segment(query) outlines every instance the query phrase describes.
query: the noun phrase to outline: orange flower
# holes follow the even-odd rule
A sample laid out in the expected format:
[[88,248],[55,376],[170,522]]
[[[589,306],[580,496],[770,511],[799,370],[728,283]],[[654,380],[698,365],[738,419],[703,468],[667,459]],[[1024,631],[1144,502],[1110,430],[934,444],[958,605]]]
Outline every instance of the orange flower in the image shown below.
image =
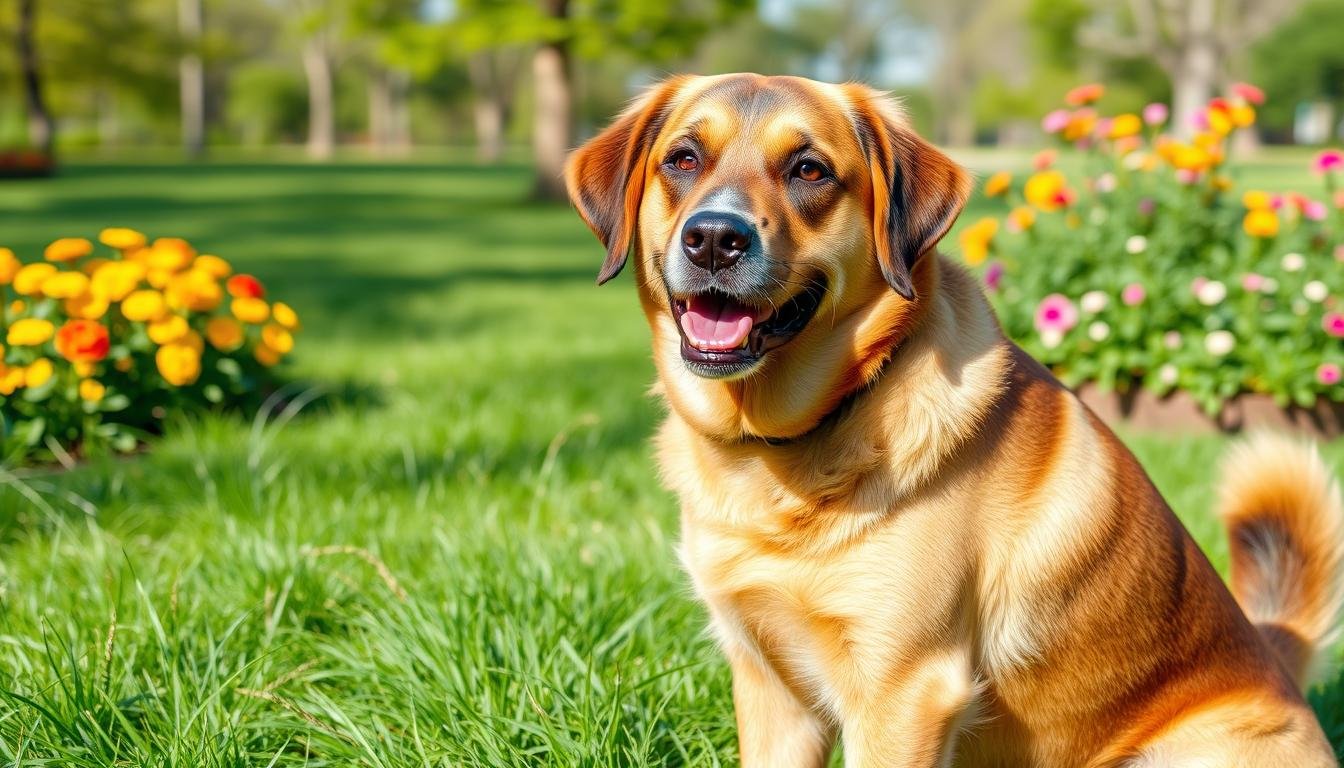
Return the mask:
[[85,238],[61,238],[48,245],[43,255],[47,261],[58,262],[74,261],[90,254],[93,249],[93,244]]
[[67,314],[73,317],[94,320],[98,319],[105,315],[109,307],[109,303],[106,299],[91,292],[65,300],[64,307]]
[[187,386],[195,382],[199,377],[201,370],[200,352],[186,343],[175,343],[160,347],[155,354],[156,367],[162,377],[173,386]]
[[1019,232],[1025,231],[1031,228],[1035,223],[1036,215],[1033,209],[1027,206],[1019,206],[1011,211],[1008,219],[1010,226],[1010,230],[1015,230]]
[[988,197],[996,197],[1005,193],[1009,188],[1011,184],[1012,178],[1011,174],[1006,171],[1000,171],[989,177],[984,186],[984,194]]
[[79,387],[79,394],[81,399],[93,403],[101,402],[106,392],[105,386],[99,382],[93,379],[86,378],[81,381]]
[[109,301],[121,301],[131,294],[145,276],[146,270],[143,264],[133,261],[109,261],[98,268],[91,277],[90,291]]
[[9,248],[0,248],[0,286],[7,285],[12,282],[22,266],[22,265]]
[[223,279],[229,276],[232,272],[232,268],[228,262],[217,256],[207,254],[198,256],[192,265],[192,269],[198,269],[208,274],[217,279]]
[[1280,225],[1279,220],[1272,208],[1254,208],[1247,213],[1243,221],[1243,228],[1250,236],[1262,238],[1271,238],[1277,235]]
[[1065,96],[1065,102],[1072,106],[1081,106],[1093,103],[1097,101],[1104,95],[1105,89],[1103,85],[1098,83],[1092,83],[1076,87],[1069,91]]
[[275,302],[272,307],[272,316],[276,323],[289,330],[295,332],[300,330],[300,322],[296,312],[287,304],[283,302]]
[[262,328],[261,337],[263,344],[281,354],[287,354],[293,350],[294,340],[290,331],[275,323],[270,323]]
[[230,309],[233,315],[243,322],[254,324],[264,323],[270,315],[270,309],[264,300],[257,298],[249,298],[245,297],[232,300]]
[[230,317],[216,317],[209,320],[206,326],[205,334],[211,345],[222,352],[230,352],[239,348],[244,340],[244,330],[238,321]]
[[[975,266],[983,262],[987,256],[993,238],[997,232],[999,224],[996,218],[986,217],[967,227],[959,234],[959,241],[963,257],[967,264]],[[271,344],[263,332],[263,341],[278,351],[288,351],[275,344]],[[292,346],[292,337],[289,344]]]
[[170,314],[163,318],[150,322],[147,327],[147,333],[153,342],[160,345],[165,345],[180,341],[189,333],[190,329],[186,319],[176,314]]
[[25,369],[21,366],[10,366],[0,361],[0,395],[7,396],[11,395],[18,389],[24,385],[25,375]]
[[112,248],[123,251],[137,249],[145,246],[147,239],[145,235],[135,230],[126,228],[104,228],[99,235],[99,241]]
[[165,291],[165,297],[169,306],[178,309],[184,309],[195,312],[208,312],[219,306],[223,298],[223,293],[215,279],[208,273],[194,268],[177,274],[170,278]]
[[1090,109],[1078,109],[1071,115],[1061,134],[1064,140],[1072,142],[1079,141],[1091,135],[1096,127],[1098,120],[1096,113]]
[[254,351],[254,358],[262,365],[266,367],[271,367],[277,365],[280,361],[282,356],[280,353],[264,344],[258,344]]
[[253,276],[246,274],[239,274],[230,278],[226,283],[228,292],[234,298],[250,298],[257,299],[264,298],[265,292],[261,283]]
[[180,238],[159,238],[154,241],[147,258],[148,265],[152,271],[175,272],[188,266],[196,256],[195,251],[188,242]]
[[76,363],[85,362],[90,363],[100,361],[106,357],[110,348],[110,338],[107,328],[100,323],[92,320],[77,319],[68,321],[57,331],[55,345],[57,352],[68,360]]

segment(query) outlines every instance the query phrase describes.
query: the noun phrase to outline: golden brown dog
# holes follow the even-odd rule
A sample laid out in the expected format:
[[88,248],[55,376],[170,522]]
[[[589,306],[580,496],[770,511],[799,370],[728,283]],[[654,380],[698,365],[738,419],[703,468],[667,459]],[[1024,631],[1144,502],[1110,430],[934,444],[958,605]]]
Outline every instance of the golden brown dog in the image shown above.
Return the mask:
[[657,439],[663,474],[683,503],[683,559],[731,664],[744,766],[823,766],[838,735],[850,766],[1276,766],[1300,768],[1337,764],[1299,689],[1337,617],[1344,518],[1331,477],[1311,451],[1282,440],[1262,439],[1236,453],[1221,489],[1231,540],[1235,600],[1126,448],[1048,372],[1004,338],[975,280],[932,251],[961,209],[970,185],[962,169],[911,131],[895,105],[866,87],[751,75],[673,78],[656,87],[571,158],[566,174],[573,201],[608,250],[599,281],[611,279],[631,256],[669,415]]

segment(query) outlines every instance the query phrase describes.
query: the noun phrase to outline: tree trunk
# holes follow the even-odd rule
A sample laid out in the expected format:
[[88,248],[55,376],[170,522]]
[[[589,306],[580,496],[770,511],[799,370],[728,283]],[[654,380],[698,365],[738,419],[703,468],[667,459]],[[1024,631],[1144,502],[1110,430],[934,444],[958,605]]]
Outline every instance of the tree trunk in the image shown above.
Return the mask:
[[392,109],[388,72],[383,68],[374,66],[369,73],[368,88],[368,104],[369,108],[368,127],[370,142],[375,153],[381,156],[387,152],[391,144],[390,135],[391,131]]
[[186,52],[179,61],[180,87],[181,133],[184,150],[191,157],[201,157],[205,147],[205,82],[204,67],[200,52],[200,46],[203,29],[203,0],[178,0],[179,29]]
[[55,136],[55,125],[44,99],[40,67],[35,44],[35,24],[36,0],[20,0],[17,33],[17,46],[26,105],[29,143],[37,150],[49,156],[53,151]]
[[1175,52],[1174,65],[1169,73],[1173,91],[1172,127],[1179,136],[1188,137],[1194,135],[1196,118],[1206,106],[1216,87],[1219,68],[1215,20],[1215,0],[1189,0],[1186,6],[1185,31],[1179,50]]
[[[533,143],[535,170],[534,195],[540,199],[565,200],[566,192],[562,176],[565,157],[572,143],[572,88],[568,46],[565,40],[542,43],[533,56],[533,72],[535,92]],[[569,0],[545,0],[545,9],[552,18],[567,18]]]
[[473,94],[473,120],[477,161],[483,164],[494,164],[502,158],[506,117],[506,86],[502,81],[490,51],[483,51],[468,59],[468,72]]
[[334,95],[332,67],[323,32],[315,32],[305,43],[303,50],[303,59],[308,88],[309,126],[307,148],[309,155],[316,159],[329,159],[333,154],[335,144]]

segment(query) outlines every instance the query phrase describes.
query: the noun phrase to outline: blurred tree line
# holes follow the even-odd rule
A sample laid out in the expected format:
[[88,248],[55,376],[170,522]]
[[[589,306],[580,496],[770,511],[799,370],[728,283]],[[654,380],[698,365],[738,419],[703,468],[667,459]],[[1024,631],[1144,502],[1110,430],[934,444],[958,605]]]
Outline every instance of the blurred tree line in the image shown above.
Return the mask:
[[669,72],[754,71],[869,81],[902,94],[918,126],[946,144],[1032,141],[1037,120],[1070,86],[1087,79],[1109,85],[1108,108],[1133,110],[1152,100],[1172,100],[1178,122],[1231,80],[1259,81],[1271,94],[1261,125],[1270,139],[1287,138],[1297,104],[1312,102],[1344,109],[1344,48],[1336,40],[1344,24],[1344,0],[593,0],[0,0],[0,34],[11,55],[0,55],[0,147],[26,144],[38,148],[180,144],[193,157],[213,146],[303,143],[313,158],[329,158],[340,144],[359,144],[386,155],[417,144],[472,144],[481,163],[498,162],[511,146],[531,146],[539,196],[559,195],[559,166],[566,150],[609,118],[638,88]]

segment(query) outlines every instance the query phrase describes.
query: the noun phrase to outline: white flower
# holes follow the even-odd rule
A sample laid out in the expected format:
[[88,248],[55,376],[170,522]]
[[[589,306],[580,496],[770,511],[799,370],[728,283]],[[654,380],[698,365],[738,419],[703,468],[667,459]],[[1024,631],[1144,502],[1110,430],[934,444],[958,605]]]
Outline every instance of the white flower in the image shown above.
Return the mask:
[[1292,252],[1284,255],[1282,258],[1281,265],[1285,272],[1295,273],[1303,269],[1305,265],[1305,259],[1301,253]]
[[1227,292],[1226,286],[1222,282],[1214,280],[1210,280],[1200,285],[1196,293],[1197,298],[1200,303],[1206,306],[1214,306],[1220,303],[1226,298]]
[[1168,363],[1161,366],[1158,372],[1159,381],[1166,386],[1172,386],[1177,383],[1179,376],[1179,370],[1174,364]]
[[1147,160],[1146,152],[1136,151],[1124,156],[1123,165],[1130,170],[1138,170],[1142,168]]
[[1235,348],[1236,340],[1231,332],[1224,330],[1218,330],[1209,333],[1205,338],[1205,347],[1207,352],[1212,355],[1220,357],[1229,353]]
[[1173,330],[1165,333],[1163,339],[1165,347],[1170,350],[1174,350],[1179,349],[1182,345],[1182,337],[1179,332]]
[[1083,294],[1080,300],[1080,307],[1085,313],[1092,314],[1096,314],[1104,310],[1109,305],[1109,298],[1107,294],[1098,290],[1094,290]]
[[1277,292],[1279,285],[1276,279],[1272,277],[1265,277],[1261,285],[1261,292],[1265,294],[1272,294]]
[[1041,331],[1041,341],[1043,346],[1047,349],[1053,349],[1059,346],[1063,339],[1064,333],[1054,328]]
[[1095,189],[1101,193],[1107,193],[1113,191],[1117,185],[1117,179],[1114,174],[1107,172],[1097,177],[1095,184]]
[[1314,303],[1319,303],[1325,300],[1329,296],[1329,291],[1326,285],[1322,282],[1318,280],[1314,280],[1307,283],[1303,289],[1303,295],[1310,301]]
[[1104,321],[1095,321],[1089,325],[1088,332],[1089,338],[1096,342],[1102,342],[1109,336],[1110,328]]
[[1129,254],[1134,255],[1143,253],[1147,247],[1147,241],[1145,237],[1141,235],[1133,235],[1126,240],[1125,249]]

